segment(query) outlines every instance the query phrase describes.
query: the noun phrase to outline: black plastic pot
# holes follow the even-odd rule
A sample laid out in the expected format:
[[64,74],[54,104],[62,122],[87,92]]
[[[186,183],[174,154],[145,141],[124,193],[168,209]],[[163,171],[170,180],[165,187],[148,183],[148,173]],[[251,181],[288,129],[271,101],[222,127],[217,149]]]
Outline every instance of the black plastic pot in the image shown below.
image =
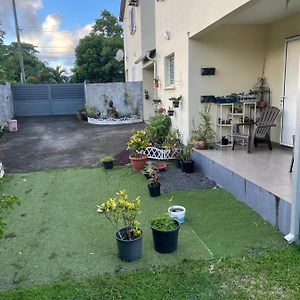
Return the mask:
[[103,165],[104,169],[112,169],[113,167],[113,161],[109,161],[111,162],[103,162]]
[[178,108],[179,106],[179,101],[173,101],[173,106],[174,108]]
[[193,160],[184,162],[182,161],[181,165],[182,167],[182,171],[186,173],[193,173],[194,171],[194,161]]
[[119,231],[123,237],[123,235],[125,235],[126,228],[123,228],[116,232],[116,236],[118,249],[119,258],[123,261],[124,261],[128,262],[137,260],[141,258],[142,246],[142,235],[136,239],[132,240],[122,240],[119,235]]
[[178,225],[176,229],[166,231],[162,231],[155,228],[151,226],[152,232],[153,237],[154,247],[157,252],[165,254],[166,253],[171,253],[175,251],[176,251],[177,247],[178,238],[178,234],[180,227],[180,225],[178,221],[174,220],[177,224]]
[[149,172],[146,172],[142,171],[143,175],[148,179],[150,178]]
[[174,111],[172,110],[168,110],[168,116],[173,116],[174,115]]
[[149,191],[151,197],[155,197],[160,196],[160,183],[157,185],[149,185],[148,183],[148,187]]

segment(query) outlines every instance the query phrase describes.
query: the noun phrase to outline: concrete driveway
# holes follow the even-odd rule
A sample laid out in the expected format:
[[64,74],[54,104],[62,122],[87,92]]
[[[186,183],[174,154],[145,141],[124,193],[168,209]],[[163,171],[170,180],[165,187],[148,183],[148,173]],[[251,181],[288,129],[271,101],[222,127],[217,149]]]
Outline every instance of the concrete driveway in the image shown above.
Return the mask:
[[89,167],[97,165],[101,156],[106,155],[116,155],[126,148],[126,144],[134,129],[140,129],[144,127],[144,123],[125,125],[103,126],[92,125],[79,121],[73,116],[56,116],[54,117],[40,117],[18,118],[18,132],[8,134],[4,140],[4,145],[2,145],[2,160],[8,172],[26,172],[56,168],[73,167]]

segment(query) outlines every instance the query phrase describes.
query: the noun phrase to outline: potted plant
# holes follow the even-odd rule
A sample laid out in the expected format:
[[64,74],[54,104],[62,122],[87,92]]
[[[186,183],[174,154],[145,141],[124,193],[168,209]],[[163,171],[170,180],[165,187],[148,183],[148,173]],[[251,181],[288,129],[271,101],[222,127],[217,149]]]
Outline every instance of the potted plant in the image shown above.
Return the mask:
[[112,156],[106,156],[102,157],[100,161],[104,168],[105,169],[112,169],[113,167],[113,162],[114,160]]
[[179,104],[182,100],[182,95],[178,96],[180,97],[170,97],[169,100],[172,101],[173,105],[174,108],[178,108],[179,106]]
[[153,99],[152,102],[154,105],[157,105],[161,103],[161,99],[157,98],[158,99]]
[[195,148],[198,149],[207,149],[207,147],[209,147],[213,148],[215,144],[215,130],[213,129],[212,118],[211,114],[210,113],[210,105],[208,104],[204,106],[204,110],[200,113],[200,123],[197,129],[195,127],[194,120],[193,123],[193,129],[191,135],[191,139],[193,142]]
[[143,170],[142,171],[143,175],[148,179],[150,178],[150,174],[156,170],[151,161],[150,163],[146,164]]
[[[98,206],[98,212],[103,213],[106,217],[110,223],[116,230],[115,236],[117,241],[118,248],[119,258],[124,261],[135,261],[141,257],[142,243],[142,230],[138,227],[140,223],[136,219],[140,212],[140,199],[139,195],[134,201],[130,201],[127,194],[125,190],[122,190],[117,193],[115,198],[110,198],[105,202]],[[120,223],[122,222],[123,226],[124,227],[120,228]]]
[[170,107],[169,106],[168,112],[168,116],[173,116],[174,114],[174,109]]
[[168,210],[169,216],[173,219],[177,221],[181,224],[182,223],[184,223],[185,215],[186,210],[185,207],[177,205],[174,205],[168,208]]
[[82,121],[88,121],[88,116],[86,107],[85,105],[81,107],[80,107],[78,111],[77,112],[77,118]]
[[159,175],[157,171],[154,171],[149,174],[148,186],[149,192],[151,197],[156,197],[160,195],[160,188]]
[[183,147],[180,151],[179,156],[181,163],[181,168],[183,172],[189,173],[193,173],[194,169],[194,162],[191,158],[192,145],[193,144],[189,143],[187,145]]
[[176,251],[177,247],[178,237],[178,233],[180,228],[180,224],[178,221],[174,220],[168,216],[164,216],[164,217],[157,218],[152,220],[151,222],[151,226],[153,238],[154,246],[155,250],[160,253],[171,253],[175,251]]
[[143,130],[139,130],[132,136],[127,144],[127,150],[131,150],[132,153],[129,157],[133,170],[138,171],[140,171],[144,169],[147,159],[147,155],[143,154],[148,145],[148,139],[145,131]]

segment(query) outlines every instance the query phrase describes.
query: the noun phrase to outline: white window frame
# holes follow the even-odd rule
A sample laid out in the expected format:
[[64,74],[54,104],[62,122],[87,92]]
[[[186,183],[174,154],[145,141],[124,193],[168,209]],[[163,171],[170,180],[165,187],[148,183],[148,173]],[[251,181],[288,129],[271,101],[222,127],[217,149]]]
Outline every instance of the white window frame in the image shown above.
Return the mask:
[[129,28],[130,34],[134,34],[136,30],[136,16],[135,7],[132,7],[129,11]]
[[166,57],[165,58],[165,87],[174,87],[175,85],[175,54],[173,53]]

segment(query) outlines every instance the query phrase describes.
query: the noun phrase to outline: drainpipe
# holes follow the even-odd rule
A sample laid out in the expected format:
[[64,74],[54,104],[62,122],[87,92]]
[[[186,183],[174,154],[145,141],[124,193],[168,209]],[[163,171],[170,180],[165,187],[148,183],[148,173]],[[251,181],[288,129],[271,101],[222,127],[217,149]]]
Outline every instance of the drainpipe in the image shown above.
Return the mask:
[[[156,60],[150,57],[150,52],[147,53],[147,58],[148,60],[153,62],[154,64],[154,75],[153,82],[158,78],[157,75],[157,64]],[[154,88],[154,99],[157,99],[157,90],[158,89]]]
[[284,237],[289,243],[297,242],[295,243],[299,244],[300,242],[299,236],[300,216],[300,155],[299,151],[300,141],[300,117],[299,119],[300,111],[300,103],[299,105],[300,99],[300,63],[299,61],[298,89],[298,93],[296,125],[295,145],[294,154],[294,168],[292,184],[293,184],[293,196],[292,201],[293,199],[291,210],[291,216],[290,233]]

